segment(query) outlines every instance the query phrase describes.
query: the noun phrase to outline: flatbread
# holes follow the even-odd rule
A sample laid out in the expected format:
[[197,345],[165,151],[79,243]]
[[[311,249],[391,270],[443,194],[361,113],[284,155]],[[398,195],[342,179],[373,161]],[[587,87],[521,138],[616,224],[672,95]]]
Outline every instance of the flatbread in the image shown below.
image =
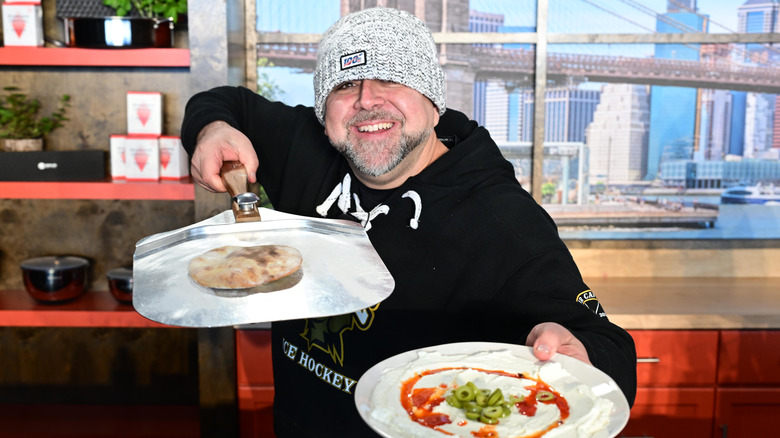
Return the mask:
[[251,247],[231,246],[225,246],[211,250],[192,259],[188,266],[188,272],[191,278],[202,286],[219,289],[240,289],[256,287],[279,279],[287,276],[298,270],[302,262],[302,255],[298,250],[290,246],[276,245],[264,245]]

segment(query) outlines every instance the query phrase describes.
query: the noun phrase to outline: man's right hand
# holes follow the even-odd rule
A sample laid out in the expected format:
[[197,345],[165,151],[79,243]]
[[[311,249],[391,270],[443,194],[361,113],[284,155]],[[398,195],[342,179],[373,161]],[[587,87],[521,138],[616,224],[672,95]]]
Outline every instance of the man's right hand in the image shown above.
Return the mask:
[[244,165],[250,183],[256,182],[256,173],[259,163],[257,155],[250,141],[243,133],[222,121],[215,121],[205,126],[200,132],[196,141],[196,147],[191,159],[191,173],[195,182],[211,192],[223,192],[227,191],[220,177],[220,171],[223,161],[239,161]]

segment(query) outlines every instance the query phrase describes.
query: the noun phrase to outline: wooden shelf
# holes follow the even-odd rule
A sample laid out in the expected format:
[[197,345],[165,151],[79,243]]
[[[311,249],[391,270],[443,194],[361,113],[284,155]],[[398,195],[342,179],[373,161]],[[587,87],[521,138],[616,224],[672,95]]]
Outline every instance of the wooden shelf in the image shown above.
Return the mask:
[[113,181],[75,182],[0,182],[0,199],[98,199],[121,200],[178,200],[189,201],[194,200],[194,186],[190,179],[179,181],[141,182]]
[[105,67],[190,67],[190,54],[189,49],[174,48],[122,49],[55,48],[47,47],[0,47],[0,65],[11,66],[82,66]]
[[131,305],[121,304],[108,291],[88,291],[74,300],[62,303],[40,303],[34,300],[25,290],[6,290],[0,292],[0,326],[11,327],[163,327],[171,327],[147,319],[137,313]]

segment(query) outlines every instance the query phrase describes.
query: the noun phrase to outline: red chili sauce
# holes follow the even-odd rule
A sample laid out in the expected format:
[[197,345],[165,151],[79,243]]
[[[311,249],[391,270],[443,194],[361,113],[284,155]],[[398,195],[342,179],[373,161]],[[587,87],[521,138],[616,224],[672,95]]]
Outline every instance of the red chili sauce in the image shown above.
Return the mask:
[[[453,435],[437,426],[452,423],[448,415],[433,412],[434,408],[443,402],[448,390],[447,385],[443,384],[437,387],[421,388],[414,388],[415,384],[424,376],[431,375],[444,371],[470,369],[466,367],[449,367],[424,371],[403,382],[401,386],[401,404],[412,420],[447,435]],[[552,424],[545,430],[535,434],[517,438],[539,438],[549,431],[562,425],[569,415],[570,411],[567,400],[541,380],[519,374],[509,373],[502,371],[487,370],[474,368],[475,370],[486,373],[535,381],[535,385],[525,387],[532,392],[521,402],[515,404],[519,413],[530,417],[535,415],[537,408],[537,403],[555,404],[560,412],[560,420]],[[499,438],[494,425],[485,425],[472,434],[475,438]],[[545,401],[538,401],[536,396],[539,391],[547,391],[555,395],[552,399]],[[462,420],[458,425],[462,426],[468,423]]]

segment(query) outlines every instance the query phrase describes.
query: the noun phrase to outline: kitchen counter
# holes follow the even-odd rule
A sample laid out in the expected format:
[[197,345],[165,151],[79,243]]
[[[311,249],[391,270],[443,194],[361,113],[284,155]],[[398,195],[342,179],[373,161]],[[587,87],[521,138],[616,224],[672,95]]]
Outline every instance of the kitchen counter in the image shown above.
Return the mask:
[[596,294],[611,321],[628,330],[646,329],[650,330],[679,329],[780,329],[780,278],[630,278],[585,278],[586,282]]

